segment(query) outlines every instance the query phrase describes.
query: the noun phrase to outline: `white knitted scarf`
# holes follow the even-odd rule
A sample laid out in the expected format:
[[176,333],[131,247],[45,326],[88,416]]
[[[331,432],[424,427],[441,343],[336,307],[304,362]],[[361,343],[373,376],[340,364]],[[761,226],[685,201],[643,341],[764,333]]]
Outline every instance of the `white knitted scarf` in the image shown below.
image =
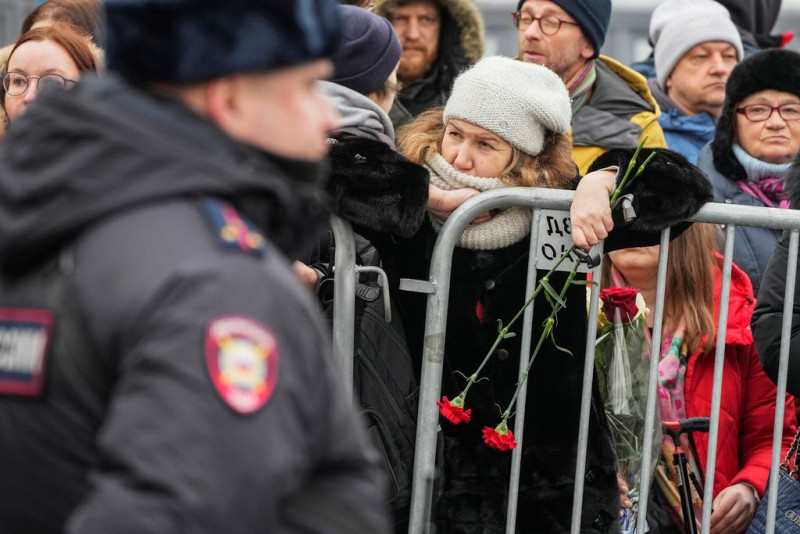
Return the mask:
[[[513,206],[499,210],[491,220],[477,225],[471,225],[466,228],[459,239],[458,246],[463,248],[477,250],[493,250],[507,247],[520,241],[529,234],[532,218],[532,209]],[[431,184],[443,190],[452,190],[469,187],[484,191],[506,186],[497,178],[490,178],[478,177],[466,174],[457,170],[451,165],[438,153],[428,159],[426,167],[429,171]],[[429,214],[429,218],[434,230],[438,233],[443,225],[442,221]]]

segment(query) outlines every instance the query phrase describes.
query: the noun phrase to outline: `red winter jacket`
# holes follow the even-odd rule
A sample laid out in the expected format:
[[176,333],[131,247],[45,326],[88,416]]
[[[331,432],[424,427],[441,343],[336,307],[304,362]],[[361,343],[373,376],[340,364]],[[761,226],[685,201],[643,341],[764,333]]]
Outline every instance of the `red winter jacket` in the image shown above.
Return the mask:
[[[749,483],[763,496],[769,475],[774,417],[777,390],[775,384],[764,373],[756,351],[750,327],[750,321],[755,303],[751,282],[746,274],[734,265],[732,269],[719,428],[713,496],[730,485],[741,482]],[[688,360],[685,386],[688,417],[710,416],[715,347],[708,351],[692,354]],[[784,431],[782,459],[796,432],[796,415],[793,397],[787,395],[785,403]],[[708,446],[708,433],[695,433],[694,438],[701,468],[705,474]],[[715,325],[717,320],[721,288],[721,269],[722,259],[718,258],[715,281]]]

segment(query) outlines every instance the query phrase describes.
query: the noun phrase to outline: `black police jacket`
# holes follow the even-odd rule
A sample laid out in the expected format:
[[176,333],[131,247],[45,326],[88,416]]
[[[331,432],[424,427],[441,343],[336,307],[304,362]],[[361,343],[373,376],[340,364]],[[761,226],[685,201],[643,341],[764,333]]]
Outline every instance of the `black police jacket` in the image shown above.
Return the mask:
[[329,341],[311,299],[294,280],[284,251],[306,245],[305,237],[326,217],[316,201],[318,167],[281,160],[232,141],[213,125],[179,105],[108,80],[85,80],[71,92],[43,95],[10,130],[0,149],[0,278],[7,291],[0,291],[0,521],[0,533],[122,533],[383,532],[388,527],[383,508],[383,480],[367,455],[362,429],[332,361]]

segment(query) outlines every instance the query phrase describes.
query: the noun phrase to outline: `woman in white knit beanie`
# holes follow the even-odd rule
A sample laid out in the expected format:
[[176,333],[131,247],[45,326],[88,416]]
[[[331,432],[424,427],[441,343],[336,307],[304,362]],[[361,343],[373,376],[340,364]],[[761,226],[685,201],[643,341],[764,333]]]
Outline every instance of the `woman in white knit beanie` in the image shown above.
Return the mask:
[[[642,213],[653,211],[652,226],[614,230],[608,199],[614,187],[617,167],[626,165],[633,151],[619,150],[604,159],[612,168],[589,173],[578,183],[569,134],[571,111],[567,90],[558,76],[543,66],[496,57],[481,60],[457,78],[447,106],[423,113],[399,132],[399,150],[412,161],[427,167],[431,180],[428,216],[413,238],[376,240],[394,287],[400,278],[428,279],[431,252],[444,220],[461,201],[482,191],[509,185],[577,189],[571,213],[572,238],[582,248],[632,229],[640,232],[637,241],[622,243],[632,247],[645,235],[656,244],[661,229],[692,213],[709,195],[709,187],[683,179],[676,170],[689,164],[671,159],[670,176],[640,177],[634,186],[645,187],[655,179],[685,191],[681,207],[694,206],[684,213],[663,214],[653,203],[642,205]],[[560,312],[553,343],[548,340],[535,360],[529,380],[517,527],[520,532],[568,532],[572,502],[587,322],[583,286],[572,286],[567,292],[567,307]],[[507,323],[524,304],[532,210],[512,206],[480,215],[464,232],[453,254],[442,393],[452,399],[463,389],[466,377],[475,371],[497,336],[497,320]],[[445,478],[441,495],[433,510],[438,533],[504,533],[510,454],[489,449],[480,439],[483,426],[495,427],[501,418],[497,406],[507,406],[517,383],[521,335],[503,340],[483,375],[490,379],[473,384],[467,400],[473,420],[460,426],[442,422],[445,438]],[[615,532],[619,509],[615,464],[600,400],[591,414],[581,532]],[[420,369],[424,333],[426,296],[395,290],[415,365]],[[537,339],[550,308],[543,295],[534,302],[533,339]],[[549,279],[554,288],[561,288],[568,273],[556,272]],[[568,349],[572,356],[560,351],[555,344]]]
[[[437,230],[455,206],[479,192],[503,186],[534,186],[565,188],[576,176],[577,170],[571,159],[571,143],[567,135],[570,126],[571,110],[568,93],[561,79],[547,68],[500,57],[490,57],[482,60],[457,78],[447,106],[426,112],[400,133],[398,148],[414,162],[428,166],[431,174],[431,222]],[[491,213],[478,217],[462,236],[460,246],[473,249],[490,250],[513,244],[526,237],[530,224],[530,210],[510,208],[502,212],[504,222],[492,221]],[[606,236],[612,225],[607,203],[597,202],[593,209],[585,211],[595,214],[605,210],[605,215],[589,218],[580,213],[574,215],[573,225],[578,229],[577,244],[587,248]],[[613,187],[613,172],[594,174],[584,186],[587,201],[602,200],[601,190],[608,191]],[[436,209],[439,200],[450,207]],[[440,190],[457,192],[451,195],[442,194]]]

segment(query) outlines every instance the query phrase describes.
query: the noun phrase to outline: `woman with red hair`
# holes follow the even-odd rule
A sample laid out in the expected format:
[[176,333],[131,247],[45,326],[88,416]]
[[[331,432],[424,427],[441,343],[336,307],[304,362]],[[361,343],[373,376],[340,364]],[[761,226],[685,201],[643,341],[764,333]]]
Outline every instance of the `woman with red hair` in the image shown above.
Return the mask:
[[29,104],[35,100],[41,90],[47,87],[68,88],[75,84],[83,73],[97,71],[100,63],[95,49],[86,38],[70,26],[64,23],[57,22],[50,26],[35,28],[21,35],[14,45],[2,73],[2,84],[3,90],[0,94],[0,102],[10,124],[24,112]]

